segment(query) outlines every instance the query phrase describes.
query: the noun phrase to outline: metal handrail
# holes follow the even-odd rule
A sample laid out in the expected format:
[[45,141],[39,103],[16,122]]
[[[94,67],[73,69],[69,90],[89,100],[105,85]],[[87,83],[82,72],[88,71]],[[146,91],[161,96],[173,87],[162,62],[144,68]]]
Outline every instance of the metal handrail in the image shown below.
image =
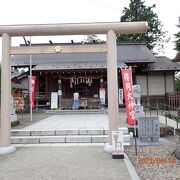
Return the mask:
[[176,107],[172,106],[162,103],[159,104],[163,106],[161,107],[168,107],[168,109],[176,109],[180,107]]
[[156,107],[150,106],[145,105],[144,107],[145,113],[145,117],[146,115],[146,109],[149,109],[150,115],[151,116],[152,112],[151,114],[151,110],[157,110],[157,117],[159,115],[159,111],[160,109]]
[[[148,108],[150,112],[150,117],[151,115],[151,110],[153,109],[157,110],[157,117],[159,115],[159,111],[161,111],[161,115],[165,116],[165,121],[167,122],[165,122],[167,126],[168,122],[167,123],[168,118],[167,120],[168,116],[165,114],[171,114],[172,117],[180,117],[176,115],[175,115],[169,111],[173,109],[171,109],[168,107],[173,107],[162,103],[160,103],[164,105],[165,108],[165,106],[169,108],[168,109],[167,112],[166,110],[164,114],[162,113],[162,109],[161,109],[157,107],[149,106],[145,106],[144,111],[145,109],[145,116],[146,114],[146,108]],[[180,122],[174,119],[171,119],[175,121],[176,121],[177,125],[177,129],[178,127],[178,123]],[[177,109],[176,107],[175,109]]]

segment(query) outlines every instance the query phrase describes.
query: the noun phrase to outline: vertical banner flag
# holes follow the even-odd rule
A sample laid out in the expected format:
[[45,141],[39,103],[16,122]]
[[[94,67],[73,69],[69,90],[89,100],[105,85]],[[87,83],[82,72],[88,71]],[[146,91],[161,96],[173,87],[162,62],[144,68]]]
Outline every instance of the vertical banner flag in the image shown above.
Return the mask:
[[132,83],[132,70],[131,68],[127,68],[123,69],[123,67],[121,70],[122,74],[122,78],[124,93],[125,98],[126,110],[128,122],[129,125],[134,125],[135,121],[135,117],[134,102],[133,94]]
[[[32,102],[32,108],[34,108],[35,105],[34,102],[35,88],[35,84],[36,76],[31,76],[31,82],[32,88],[31,86],[32,94],[32,101],[31,100],[28,102]],[[29,77],[29,88],[30,86],[30,75]],[[29,98],[30,100],[30,95]]]

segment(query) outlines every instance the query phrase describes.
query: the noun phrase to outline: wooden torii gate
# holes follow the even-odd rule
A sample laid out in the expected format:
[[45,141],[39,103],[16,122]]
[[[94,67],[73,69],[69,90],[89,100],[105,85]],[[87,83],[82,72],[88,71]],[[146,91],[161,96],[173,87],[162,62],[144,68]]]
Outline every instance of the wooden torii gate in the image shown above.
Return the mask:
[[55,47],[51,46],[27,47],[11,47],[11,37],[24,36],[32,36],[67,35],[76,35],[99,34],[107,34],[107,43],[104,45],[93,45],[88,47],[83,45],[77,46],[61,46],[61,53],[69,53],[92,52],[107,52],[107,60],[108,94],[108,110],[109,132],[109,144],[112,145],[112,131],[118,129],[118,121],[119,117],[118,106],[118,89],[117,70],[117,66],[116,33],[121,34],[144,33],[146,32],[148,27],[147,22],[113,22],[111,23],[90,23],[68,24],[52,24],[30,25],[10,25],[0,26],[0,36],[2,36],[2,46],[1,83],[1,110],[0,133],[0,154],[10,153],[16,150],[14,146],[11,145],[11,115],[10,108],[11,86],[11,55],[22,54],[34,54],[55,53]]

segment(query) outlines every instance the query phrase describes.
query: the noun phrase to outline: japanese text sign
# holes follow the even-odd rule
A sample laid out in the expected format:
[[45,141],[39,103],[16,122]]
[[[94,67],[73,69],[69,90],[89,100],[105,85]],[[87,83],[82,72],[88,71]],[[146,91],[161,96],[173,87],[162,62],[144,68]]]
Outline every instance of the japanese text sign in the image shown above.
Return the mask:
[[[32,76],[31,79],[31,86],[32,84],[31,89],[32,97],[31,95],[32,99],[28,102],[30,102],[32,103],[32,107],[33,109],[35,105],[34,102],[35,88],[35,84],[36,76]],[[30,76],[29,78],[29,86],[30,84]]]
[[126,68],[128,69],[121,69],[122,74],[122,78],[124,93],[126,108],[126,110],[128,122],[129,125],[134,125],[135,121],[135,117],[134,102],[133,94],[132,83],[132,69],[130,68]]

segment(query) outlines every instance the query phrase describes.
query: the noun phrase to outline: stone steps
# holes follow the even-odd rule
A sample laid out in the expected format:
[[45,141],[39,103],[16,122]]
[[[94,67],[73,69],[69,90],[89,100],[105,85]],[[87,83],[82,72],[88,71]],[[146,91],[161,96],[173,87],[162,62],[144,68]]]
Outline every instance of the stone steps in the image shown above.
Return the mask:
[[[12,134],[11,139],[11,143],[14,144],[32,144],[51,143],[107,143],[108,141],[108,130],[85,130],[80,129],[82,130],[41,130],[43,131],[37,130],[12,130],[11,133]],[[127,134],[122,136],[124,137],[124,142],[129,143],[129,135]]]
[[105,114],[107,113],[107,109],[84,109],[74,110],[70,110],[66,109],[68,110],[46,110],[46,113],[49,114],[57,115],[61,115],[70,114],[68,115],[73,114]]
[[67,129],[51,130],[52,129],[46,130],[17,130],[15,129],[11,130],[11,135],[14,136],[56,136],[65,135],[63,136],[68,135],[108,135],[108,133],[109,131],[102,128],[103,129],[85,129],[81,128],[83,129]]
[[20,136],[12,137],[11,140],[12,144],[25,144],[32,143],[30,144],[45,143],[104,143],[108,141],[108,135],[102,135],[98,136],[92,135],[94,136],[86,135],[73,135],[75,136],[70,135],[68,136]]

